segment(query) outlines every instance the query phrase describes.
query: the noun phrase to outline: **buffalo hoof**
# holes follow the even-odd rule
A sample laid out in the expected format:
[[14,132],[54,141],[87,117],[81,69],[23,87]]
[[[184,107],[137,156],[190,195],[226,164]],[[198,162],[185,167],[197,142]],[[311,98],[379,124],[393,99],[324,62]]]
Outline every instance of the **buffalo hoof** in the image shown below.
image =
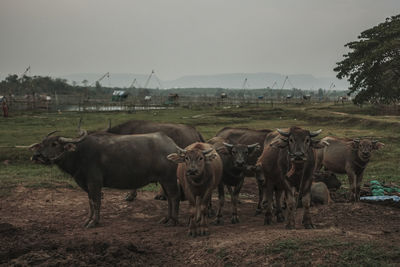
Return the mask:
[[277,222],[279,222],[280,223],[285,221],[285,219],[283,215],[284,214],[278,213],[277,216]]
[[286,229],[291,230],[295,229],[294,225],[290,224],[287,224],[286,227]]
[[232,215],[231,222],[232,224],[236,224],[240,222],[239,219],[240,218],[236,215]]
[[87,219],[83,225],[83,227],[87,227],[87,226],[92,220],[92,218],[88,218],[90,219]]
[[176,220],[167,216],[163,218],[159,221],[160,224],[164,224],[166,226],[175,226],[179,225],[179,222]]
[[156,200],[160,200],[164,201],[168,199],[167,198],[165,195],[161,194],[157,194],[154,198]]
[[306,223],[308,224],[304,224],[304,228],[307,229],[314,229],[315,228],[313,224],[311,223]]
[[203,229],[199,231],[198,234],[200,236],[205,236],[209,235],[209,231],[205,229]]
[[272,221],[272,218],[268,217],[265,217],[264,220],[264,225],[271,225]]
[[215,221],[211,224],[216,225],[224,225],[224,221],[223,221],[222,217],[217,217],[217,219],[215,219]]
[[93,228],[97,226],[98,224],[99,223],[92,220],[88,223],[87,223],[85,227],[89,229],[89,228]]
[[197,235],[196,230],[194,229],[190,230],[189,229],[188,236],[195,238]]
[[253,216],[256,216],[262,213],[262,209],[258,208],[257,208],[255,212],[255,215]]
[[131,202],[135,200],[137,195],[136,191],[135,193],[130,192],[125,196],[125,200]]

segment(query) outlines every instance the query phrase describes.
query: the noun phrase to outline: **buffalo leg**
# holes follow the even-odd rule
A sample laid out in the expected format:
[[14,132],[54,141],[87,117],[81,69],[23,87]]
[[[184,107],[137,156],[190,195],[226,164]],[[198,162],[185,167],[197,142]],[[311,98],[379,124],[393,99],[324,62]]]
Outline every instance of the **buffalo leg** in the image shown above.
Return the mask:
[[179,223],[178,219],[179,213],[179,191],[176,183],[167,183],[161,185],[163,189],[163,190],[167,196],[168,206],[168,212],[167,216],[160,220],[160,223],[165,224],[173,225],[177,225]]
[[282,210],[282,204],[283,200],[282,198],[284,194],[283,195],[283,190],[276,190],[275,192],[276,210],[277,222],[284,222],[284,218]]
[[190,210],[189,227],[189,233],[188,231],[189,236],[196,237],[197,232],[196,229],[197,228],[196,225],[196,208],[191,202],[190,205]]
[[195,219],[200,219],[201,224],[202,222],[200,229],[200,234],[205,235],[209,234],[208,233],[208,221],[207,219],[201,220],[201,217],[198,215],[205,216],[206,216],[206,211],[209,205],[209,201],[210,201],[213,189],[211,186],[209,189],[208,187],[202,198],[199,197],[201,196],[196,196],[196,206],[197,212],[196,210],[197,215],[196,216],[197,218]]
[[89,183],[88,186],[88,191],[89,203],[90,201],[92,207],[93,219],[89,221],[86,225],[87,228],[91,228],[97,226],[99,222],[100,218],[101,197],[101,189],[102,187],[101,182],[92,181],[94,182]]
[[93,202],[89,197],[89,213],[88,218],[85,223],[84,226],[84,227],[88,227],[86,226],[92,221],[94,212],[94,207]]
[[285,190],[286,203],[287,205],[288,211],[288,215],[286,228],[289,229],[294,229],[295,227],[295,216],[296,210],[294,192],[294,188],[289,189],[291,190]]
[[257,215],[262,213],[263,203],[263,199],[266,203],[266,198],[264,193],[263,186],[265,182],[265,179],[262,171],[260,170],[256,170],[256,180],[258,188],[258,203],[255,215]]
[[244,178],[235,186],[231,196],[232,211],[232,215],[231,222],[233,224],[239,223],[239,219],[237,209],[238,202],[239,196],[240,191],[243,185],[244,179]]
[[212,206],[212,195],[210,195],[209,202],[208,206],[207,213],[208,218],[211,218],[215,216],[216,215],[215,211]]
[[208,207],[208,203],[204,203],[204,202],[199,206],[201,215],[199,225],[198,233],[200,236],[203,235],[207,235],[209,234],[208,223],[208,217],[207,213]]
[[309,192],[303,194],[302,199],[302,203],[304,211],[303,218],[303,224],[306,229],[310,229],[314,228],[313,224],[312,223],[310,212],[310,204],[311,198],[310,191],[307,191]]
[[225,197],[224,186],[222,180],[218,186],[218,209],[217,211],[215,223],[216,225],[223,224],[222,216],[222,212],[224,204]]
[[360,194],[361,186],[363,178],[363,173],[362,173],[358,175],[356,179],[357,180],[356,185],[356,201],[359,201],[360,199]]
[[134,189],[132,190],[126,194],[125,199],[126,201],[130,201],[130,202],[135,200],[137,196],[137,191],[138,190]]
[[264,225],[270,225],[272,222],[273,201],[273,184],[271,181],[271,179],[267,179],[267,180],[264,184],[263,188],[263,192],[265,192],[266,196],[266,211],[264,221]]
[[350,201],[356,202],[357,201],[358,201],[356,196],[357,180],[356,174],[351,170],[350,169],[347,173],[350,187]]

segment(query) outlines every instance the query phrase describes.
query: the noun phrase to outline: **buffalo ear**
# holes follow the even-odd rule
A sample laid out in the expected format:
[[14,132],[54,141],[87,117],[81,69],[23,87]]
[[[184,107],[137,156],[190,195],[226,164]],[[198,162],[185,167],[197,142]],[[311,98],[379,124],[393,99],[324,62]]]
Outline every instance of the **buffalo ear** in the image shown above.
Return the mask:
[[283,139],[279,139],[277,140],[276,140],[270,143],[270,146],[276,148],[284,148],[288,146],[288,142]]
[[217,153],[228,154],[229,154],[228,148],[224,147],[226,146],[222,146],[220,147],[219,147],[216,149]]
[[64,145],[64,149],[67,151],[70,151],[71,152],[76,150],[76,145],[72,143],[66,143],[68,144]]
[[180,155],[177,153],[171,153],[173,154],[169,154],[167,157],[167,159],[176,163],[180,163],[184,162],[184,156]]
[[359,147],[359,142],[355,141],[351,142],[351,144],[352,148],[357,150]]
[[386,145],[385,144],[380,142],[375,142],[377,143],[373,144],[373,149],[377,150],[382,148]]
[[325,147],[330,145],[327,141],[323,140],[322,141],[312,140],[312,144],[311,142],[313,148],[316,149],[321,149]]
[[217,154],[215,153],[209,153],[205,155],[205,161],[210,161],[214,160],[217,156]]

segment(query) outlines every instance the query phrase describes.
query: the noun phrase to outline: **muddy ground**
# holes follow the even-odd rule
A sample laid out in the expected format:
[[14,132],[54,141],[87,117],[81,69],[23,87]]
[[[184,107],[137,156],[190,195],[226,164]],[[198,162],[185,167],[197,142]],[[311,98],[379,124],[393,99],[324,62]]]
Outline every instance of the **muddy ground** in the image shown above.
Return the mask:
[[[168,208],[166,201],[153,200],[154,192],[139,192],[137,200],[131,203],[123,201],[126,191],[104,189],[100,226],[93,229],[84,229],[83,224],[88,212],[88,203],[87,196],[82,190],[68,189],[36,189],[17,187],[10,196],[0,199],[0,265],[92,265],[101,266],[105,265],[180,266],[196,264],[200,265],[237,266],[250,265],[254,266],[278,264],[297,265],[317,265],[321,264],[334,265],[345,251],[360,244],[377,244],[383,248],[396,247],[400,240],[400,212],[398,208],[362,203],[337,203],[327,206],[312,207],[312,214],[316,229],[307,231],[301,227],[301,208],[297,213],[297,230],[286,230],[284,224],[263,225],[263,215],[254,216],[257,198],[254,179],[247,178],[239,207],[241,223],[234,225],[230,223],[230,206],[229,197],[226,198],[223,226],[210,226],[210,236],[192,238],[187,235],[187,228],[184,224],[188,217],[188,206],[186,202],[181,203],[180,218],[182,226],[174,227],[167,227],[157,224]],[[400,264],[400,258],[392,255],[391,263]],[[303,261],[289,262],[295,256]],[[303,250],[298,246],[308,246],[309,250]],[[296,252],[303,255],[293,255],[292,251]],[[217,203],[214,196],[213,205]]]

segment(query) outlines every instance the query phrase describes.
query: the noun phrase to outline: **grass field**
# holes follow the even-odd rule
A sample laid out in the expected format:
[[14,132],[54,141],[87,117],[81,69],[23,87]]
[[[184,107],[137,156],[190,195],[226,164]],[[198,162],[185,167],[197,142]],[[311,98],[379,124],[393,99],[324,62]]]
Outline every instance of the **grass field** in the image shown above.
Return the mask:
[[[79,118],[83,119],[82,128],[91,131],[106,129],[110,118],[113,125],[132,119],[141,119],[154,121],[183,123],[195,126],[206,139],[213,137],[217,131],[226,126],[265,129],[283,128],[296,125],[312,130],[323,129],[321,137],[331,135],[350,138],[367,136],[377,138],[386,145],[383,149],[374,153],[364,175],[365,182],[374,179],[384,182],[400,183],[400,168],[398,159],[400,155],[400,117],[378,115],[374,107],[365,107],[361,108],[351,105],[309,104],[307,105],[291,105],[240,107],[214,107],[190,109],[177,108],[168,110],[144,111],[133,113],[112,112],[92,113],[67,112],[63,113],[28,113],[12,114],[9,119],[0,118],[0,199],[22,199],[26,192],[42,192],[45,196],[44,203],[52,203],[46,192],[57,194],[66,191],[72,194],[81,190],[68,190],[77,187],[72,178],[64,174],[54,166],[45,166],[32,163],[30,159],[32,152],[25,149],[11,147],[18,145],[29,145],[40,141],[48,132],[59,130],[61,136],[75,137]],[[335,213],[339,221],[338,232],[335,227],[317,230],[313,233],[322,237],[315,238],[305,234],[274,229],[281,237],[272,242],[263,244],[258,237],[267,231],[258,223],[248,223],[258,218],[249,215],[241,217],[247,219],[247,231],[258,231],[255,239],[242,248],[219,246],[206,249],[208,242],[199,250],[228,265],[227,258],[243,257],[235,261],[244,263],[243,258],[251,265],[256,265],[266,259],[279,265],[314,265],[367,266],[389,265],[398,263],[399,247],[385,241],[387,235],[398,235],[397,224],[393,221],[383,228],[382,237],[377,234],[381,226],[371,226],[373,241],[355,231],[363,232],[366,221],[370,219],[380,220],[374,216],[382,212],[378,207],[373,210],[360,208],[365,206],[347,206],[343,203],[342,210],[327,207],[317,210],[321,213],[326,209],[328,215]],[[239,234],[241,228],[233,234],[234,228],[229,228],[219,237],[214,238],[220,242],[232,234],[229,241]],[[44,205],[41,200],[31,197],[36,193],[30,193],[31,198],[24,200],[30,204]],[[109,204],[105,207],[119,207],[121,199],[117,191],[114,205]],[[386,218],[398,217],[393,210],[385,209]],[[63,206],[50,208],[42,209],[48,212],[60,212]],[[141,190],[155,191],[158,187],[150,185]],[[346,176],[341,175],[343,186],[348,187]],[[76,201],[63,195],[62,201]],[[99,230],[109,231],[107,224]],[[128,207],[142,208],[136,204]],[[323,219],[331,217],[319,214]],[[182,238],[188,245],[192,242]],[[58,228],[62,223],[56,222]],[[75,228],[72,232],[80,230]],[[81,205],[86,205],[82,200]],[[242,212],[246,209],[242,206]]]
[[75,136],[79,117],[83,119],[82,127],[90,131],[104,129],[108,126],[108,122],[110,118],[113,126],[130,119],[141,119],[154,121],[183,123],[195,126],[206,139],[213,137],[218,130],[226,126],[241,127],[247,127],[257,129],[267,129],[282,128],[296,125],[312,130],[323,129],[321,136],[331,135],[343,137],[353,137],[370,136],[376,138],[385,143],[384,149],[375,152],[365,172],[365,181],[376,179],[383,182],[400,182],[400,167],[398,159],[400,154],[400,120],[398,116],[384,116],[368,115],[377,113],[373,107],[360,108],[352,105],[314,104],[310,105],[279,105],[272,108],[268,106],[183,109],[179,108],[166,110],[148,111],[142,111],[134,113],[111,112],[95,113],[80,113],[76,112],[54,113],[27,113],[13,114],[7,119],[1,118],[0,137],[0,194],[6,194],[17,185],[22,185],[30,187],[75,186],[74,182],[55,167],[42,166],[29,162],[31,152],[25,149],[11,148],[3,148],[8,146],[27,145],[40,141],[49,131],[58,130],[62,136]]

